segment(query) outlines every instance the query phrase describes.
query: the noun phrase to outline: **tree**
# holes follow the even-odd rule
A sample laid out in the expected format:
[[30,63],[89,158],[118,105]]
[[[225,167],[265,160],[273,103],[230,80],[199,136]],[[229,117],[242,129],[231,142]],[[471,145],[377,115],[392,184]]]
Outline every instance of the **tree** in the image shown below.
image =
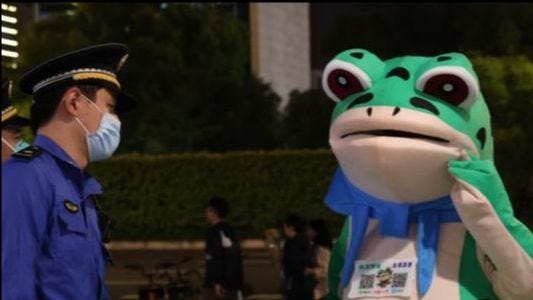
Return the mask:
[[331,115],[334,106],[334,102],[327,98],[321,90],[314,90],[312,89],[304,92],[294,91],[291,92],[289,102],[283,117],[282,126],[282,139],[288,148],[329,148],[329,130]]
[[[275,137],[277,96],[265,85],[249,73],[248,32],[246,26],[229,14],[210,5],[173,4],[164,9],[152,3],[110,4],[81,3],[73,16],[63,15],[33,24],[22,36],[20,65],[23,69],[63,52],[90,45],[107,42],[122,42],[130,47],[130,57],[120,74],[123,88],[138,99],[139,105],[137,110],[123,116],[123,140],[119,149],[123,152],[160,153],[164,152],[204,150],[258,149],[275,147],[277,142]],[[249,128],[255,128],[255,135],[248,132]],[[249,116],[255,116],[252,123]]]

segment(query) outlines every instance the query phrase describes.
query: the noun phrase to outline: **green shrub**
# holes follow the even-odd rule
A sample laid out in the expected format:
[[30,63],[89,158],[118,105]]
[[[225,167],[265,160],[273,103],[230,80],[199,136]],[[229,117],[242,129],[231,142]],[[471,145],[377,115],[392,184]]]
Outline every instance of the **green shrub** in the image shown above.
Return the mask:
[[[275,227],[288,213],[296,212],[309,219],[321,217],[329,220],[333,235],[338,234],[344,218],[328,209],[323,201],[337,163],[330,150],[278,150],[265,152],[231,152],[223,154],[205,153],[195,153],[160,155],[145,155],[133,154],[118,156],[110,160],[91,165],[89,171],[98,178],[104,188],[104,195],[100,201],[103,209],[113,217],[115,224],[112,236],[113,240],[141,240],[150,239],[169,240],[202,239],[206,225],[204,218],[204,205],[213,194],[225,197],[230,201],[231,209],[229,221],[236,226],[242,238],[260,238],[266,228]],[[513,199],[514,208],[529,208],[528,203],[520,202],[521,198]],[[506,185],[510,195],[520,185]],[[531,220],[521,217],[527,223]]]
[[329,210],[322,202],[337,164],[336,160],[329,150],[281,150],[265,152],[236,152],[223,154],[203,153],[192,154],[146,155],[134,154],[119,156],[110,160],[92,165],[89,170],[102,183],[105,193],[100,201],[103,209],[111,215],[115,221],[113,236],[114,240],[129,239],[202,239],[206,224],[204,218],[204,205],[211,196],[218,195],[225,197],[230,201],[231,209],[229,219],[239,230],[243,237],[261,237],[264,229],[274,226],[290,212],[296,212],[308,218],[323,217],[330,220],[333,232],[337,233],[344,218]]

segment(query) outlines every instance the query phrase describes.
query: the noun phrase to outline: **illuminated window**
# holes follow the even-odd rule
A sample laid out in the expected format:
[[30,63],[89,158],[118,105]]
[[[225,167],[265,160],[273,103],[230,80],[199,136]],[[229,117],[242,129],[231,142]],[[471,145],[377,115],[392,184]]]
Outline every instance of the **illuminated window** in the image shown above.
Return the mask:
[[14,46],[14,47],[18,46],[18,42],[15,40],[4,38],[1,39],[1,44],[3,45]]
[[17,11],[17,7],[15,6],[2,3],[1,6],[2,10],[8,11],[11,12],[15,12]]
[[3,15],[1,15],[1,21],[4,22],[8,23],[15,24],[17,23],[17,19],[14,17]]
[[2,10],[1,17],[2,26],[1,27],[2,36],[1,41],[1,45],[2,67],[4,68],[17,69],[17,61],[19,57],[19,53],[17,49],[19,45],[17,36],[19,32],[18,31],[18,25],[19,21],[17,17],[17,6],[10,4],[2,3],[1,6]]
[[2,26],[1,28],[1,32],[4,33],[13,35],[17,35],[18,34],[18,30],[13,28]]
[[1,54],[4,57],[18,58],[19,55],[18,52],[6,50],[2,49]]

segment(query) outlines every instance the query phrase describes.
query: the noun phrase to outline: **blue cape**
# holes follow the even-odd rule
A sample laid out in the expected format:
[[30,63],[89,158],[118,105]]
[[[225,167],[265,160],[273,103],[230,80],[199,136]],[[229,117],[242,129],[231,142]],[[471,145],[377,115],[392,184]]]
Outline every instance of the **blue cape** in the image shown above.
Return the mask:
[[421,295],[425,294],[430,287],[434,270],[440,229],[440,223],[453,222],[461,222],[449,195],[444,197],[417,204],[401,203],[396,203],[376,198],[364,192],[349,182],[349,181],[339,167],[334,176],[325,199],[327,206],[335,212],[351,217],[351,230],[348,250],[342,271],[341,285],[346,288],[351,278],[356,260],[366,232],[369,218],[375,218],[380,222],[380,235],[401,238],[407,238],[410,224],[417,223],[418,227],[416,248],[418,262],[417,266],[418,280],[418,290]]

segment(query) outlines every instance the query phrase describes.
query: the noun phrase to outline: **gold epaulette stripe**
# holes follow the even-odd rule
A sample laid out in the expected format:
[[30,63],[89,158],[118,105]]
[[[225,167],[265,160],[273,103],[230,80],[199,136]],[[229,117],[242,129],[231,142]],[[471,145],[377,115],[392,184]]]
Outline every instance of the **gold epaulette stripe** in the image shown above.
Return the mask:
[[73,75],[73,79],[76,80],[94,79],[98,79],[110,82],[114,84],[120,89],[120,84],[116,78],[110,75],[104,74],[105,73],[91,72],[88,72],[84,73],[77,73]]
[[15,107],[11,106],[6,109],[2,111],[2,123],[12,117],[16,115],[17,113],[17,109]]

